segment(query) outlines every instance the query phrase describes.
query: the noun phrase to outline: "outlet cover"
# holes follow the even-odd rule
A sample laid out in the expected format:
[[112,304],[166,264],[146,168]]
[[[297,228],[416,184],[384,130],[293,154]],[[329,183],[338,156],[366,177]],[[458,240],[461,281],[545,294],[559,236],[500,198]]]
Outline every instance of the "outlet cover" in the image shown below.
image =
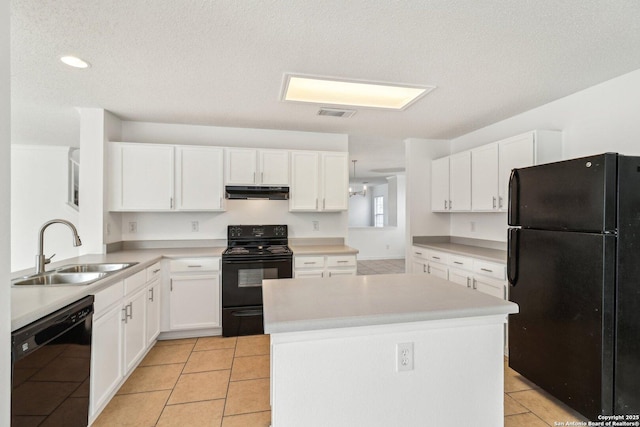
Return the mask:
[[410,371],[414,369],[414,346],[412,341],[407,343],[398,343],[396,346],[396,368],[397,372],[404,371]]
[[198,232],[199,230],[199,221],[192,221],[191,224],[191,231],[194,232]]
[[318,220],[314,220],[313,222],[312,220],[313,227],[313,231],[319,231],[319,222]]
[[129,222],[129,232],[132,233],[136,233],[137,231],[137,222]]

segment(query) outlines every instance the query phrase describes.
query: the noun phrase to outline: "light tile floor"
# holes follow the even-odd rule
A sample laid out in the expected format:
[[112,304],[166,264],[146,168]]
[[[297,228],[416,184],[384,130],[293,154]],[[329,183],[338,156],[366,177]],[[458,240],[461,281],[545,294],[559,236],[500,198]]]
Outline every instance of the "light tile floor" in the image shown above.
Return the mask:
[[387,274],[400,274],[405,272],[405,259],[385,259],[383,260],[361,260],[357,261],[357,274],[360,275]]

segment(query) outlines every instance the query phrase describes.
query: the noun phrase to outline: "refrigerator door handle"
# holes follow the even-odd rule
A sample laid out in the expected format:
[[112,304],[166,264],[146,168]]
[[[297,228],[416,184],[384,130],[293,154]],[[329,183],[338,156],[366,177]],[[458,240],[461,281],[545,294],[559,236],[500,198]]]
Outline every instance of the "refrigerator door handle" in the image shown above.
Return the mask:
[[508,188],[508,194],[509,198],[508,203],[508,225],[519,225],[519,185],[520,183],[518,171],[517,169],[513,169],[510,176]]
[[510,228],[508,231],[508,253],[507,274],[507,278],[511,286],[516,286],[518,279],[518,269],[519,247],[519,243],[520,229],[514,228]]

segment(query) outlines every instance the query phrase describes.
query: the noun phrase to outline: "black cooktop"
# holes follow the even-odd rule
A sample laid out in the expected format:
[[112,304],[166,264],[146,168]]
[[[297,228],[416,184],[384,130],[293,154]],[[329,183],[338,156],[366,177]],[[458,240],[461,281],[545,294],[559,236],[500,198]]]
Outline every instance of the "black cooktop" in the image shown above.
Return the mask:
[[228,248],[221,254],[226,258],[231,257],[235,258],[252,257],[267,258],[281,256],[292,256],[292,252],[288,246],[288,230],[287,225],[230,225],[228,228]]

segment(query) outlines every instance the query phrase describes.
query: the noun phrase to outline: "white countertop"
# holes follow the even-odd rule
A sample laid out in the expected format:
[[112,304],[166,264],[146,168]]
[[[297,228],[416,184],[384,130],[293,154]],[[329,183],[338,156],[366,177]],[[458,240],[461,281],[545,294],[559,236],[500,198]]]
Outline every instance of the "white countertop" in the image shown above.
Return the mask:
[[[212,247],[211,248],[159,249],[148,249],[124,251],[100,255],[86,255],[56,262],[45,266],[48,271],[68,264],[85,263],[106,263],[137,262],[138,264],[121,271],[110,274],[105,278],[88,285],[72,286],[11,286],[12,331],[22,327],[67,305],[86,296],[91,295],[155,263],[163,258],[210,257],[219,257],[225,247]],[[33,274],[33,269],[13,273],[12,278]]]
[[307,278],[303,279],[263,280],[264,323],[265,333],[279,333],[400,323],[518,313],[518,306],[511,302],[502,300],[430,275],[397,274],[397,275],[344,276],[318,279]]
[[322,255],[326,254],[333,255],[354,255],[360,252],[356,249],[345,245],[290,245],[289,246],[294,254],[295,255]]

